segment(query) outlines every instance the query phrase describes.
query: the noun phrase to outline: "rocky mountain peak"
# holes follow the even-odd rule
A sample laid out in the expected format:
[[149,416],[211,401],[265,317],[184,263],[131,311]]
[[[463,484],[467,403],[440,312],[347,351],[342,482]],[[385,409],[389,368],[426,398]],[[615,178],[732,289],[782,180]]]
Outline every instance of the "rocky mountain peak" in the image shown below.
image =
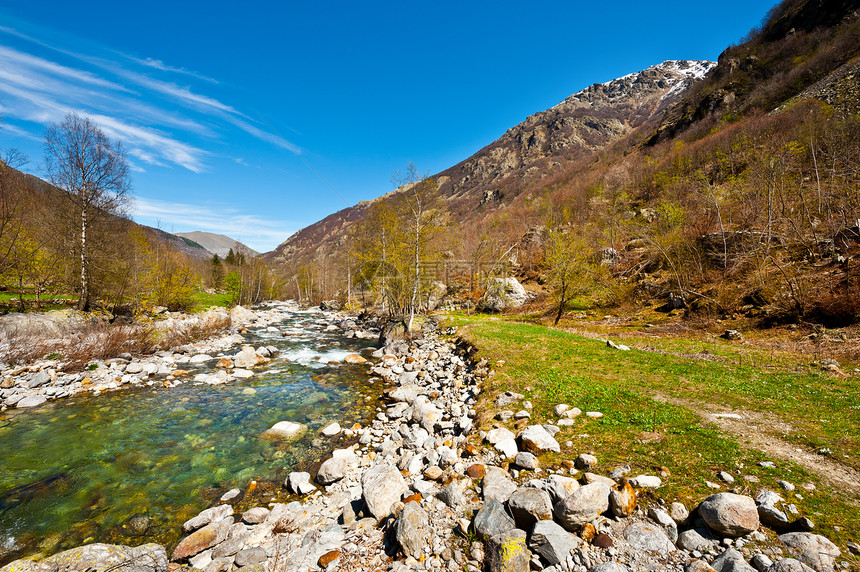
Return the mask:
[[[480,217],[489,210],[510,202],[518,194],[571,161],[613,144],[647,121],[656,119],[669,106],[685,94],[692,83],[704,77],[717,63],[708,61],[670,60],[604,83],[596,83],[570,96],[555,106],[531,115],[519,124],[509,129],[498,139],[462,162],[435,176],[440,195],[448,201],[448,209],[459,218]],[[309,256],[325,245],[335,244],[349,226],[362,218],[369,202],[339,211],[295,234],[265,258],[273,261],[284,262]]]
[[686,92],[693,82],[705,77],[717,64],[710,61],[670,60],[604,83],[596,83],[570,96],[555,106],[532,115],[519,124],[511,128],[499,139],[463,162],[442,173],[439,181],[441,187],[449,186],[446,194],[457,195],[476,189],[481,195],[503,196],[491,188],[518,171],[522,171],[523,183],[533,174],[547,175],[547,169],[537,168],[536,162],[554,157],[568,159],[600,149],[618,140],[646,121],[657,116]]

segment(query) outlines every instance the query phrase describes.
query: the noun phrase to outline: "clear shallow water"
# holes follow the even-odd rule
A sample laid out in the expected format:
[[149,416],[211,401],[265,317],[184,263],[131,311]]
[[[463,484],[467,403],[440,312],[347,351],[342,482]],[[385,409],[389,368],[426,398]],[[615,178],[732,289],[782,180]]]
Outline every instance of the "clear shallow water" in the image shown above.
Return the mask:
[[[253,345],[275,345],[283,352],[260,374],[248,380],[217,386],[185,384],[172,389],[126,389],[110,394],[61,400],[32,410],[0,414],[0,564],[30,554],[48,554],[87,542],[174,543],[179,539],[181,523],[217,500],[223,492],[235,487],[246,491],[240,506],[260,505],[286,496],[280,485],[290,471],[309,467],[342,442],[320,437],[320,429],[334,420],[347,427],[356,422],[366,424],[374,414],[379,389],[368,384],[365,367],[329,364],[370,345],[366,341],[348,340],[324,331],[318,315],[296,312],[279,325],[280,332],[253,331],[245,336]],[[286,442],[262,437],[264,431],[282,419],[306,423],[310,429],[297,440]],[[260,483],[249,492],[250,480]]]

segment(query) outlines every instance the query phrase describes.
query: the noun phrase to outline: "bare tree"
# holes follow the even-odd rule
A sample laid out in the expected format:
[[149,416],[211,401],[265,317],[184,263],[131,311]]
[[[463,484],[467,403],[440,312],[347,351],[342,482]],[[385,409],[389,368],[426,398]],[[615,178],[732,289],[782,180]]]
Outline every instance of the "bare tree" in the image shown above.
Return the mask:
[[408,306],[409,312],[408,331],[412,330],[415,315],[420,299],[422,256],[426,254],[438,228],[438,214],[436,210],[438,199],[436,181],[420,174],[414,164],[410,163],[404,174],[395,172],[392,181],[399,184],[402,190],[399,196],[406,224],[410,230],[406,233],[410,257],[410,275],[407,280],[411,279],[411,294]]
[[80,218],[80,234],[78,242],[80,261],[80,295],[78,305],[79,310],[87,310],[90,304],[89,263],[87,236],[89,225],[99,218],[111,215],[121,215],[129,200],[130,183],[128,162],[121,143],[110,139],[88,118],[70,112],[60,124],[54,124],[46,131],[45,142],[46,169],[51,183],[63,190]]

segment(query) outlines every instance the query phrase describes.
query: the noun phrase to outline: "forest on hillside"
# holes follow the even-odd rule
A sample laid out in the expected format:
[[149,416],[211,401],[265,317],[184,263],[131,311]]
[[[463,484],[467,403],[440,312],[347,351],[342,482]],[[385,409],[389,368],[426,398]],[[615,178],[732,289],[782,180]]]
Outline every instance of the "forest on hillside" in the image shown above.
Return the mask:
[[27,163],[27,158],[10,149],[0,162],[0,301],[7,311],[75,306],[82,310],[99,309],[114,315],[131,315],[148,312],[160,306],[169,310],[189,310],[203,293],[221,292],[227,304],[249,304],[279,296],[282,283],[260,259],[242,254],[201,260],[188,255],[183,240],[160,230],[136,224],[126,214],[133,198],[127,163],[120,143],[108,139],[88,118],[72,115],[48,131],[46,161],[49,183],[15,169]]
[[[295,251],[283,265],[289,295],[310,301],[337,297],[352,303],[379,305],[393,313],[408,311],[416,298],[427,308],[443,287],[460,305],[472,307],[491,278],[513,274],[531,283],[549,313],[562,313],[576,300],[600,307],[632,307],[670,302],[693,316],[749,315],[765,324],[801,320],[838,326],[860,321],[860,99],[856,79],[860,50],[860,23],[855,2],[830,1],[823,7],[799,0],[785,0],[745,40],[724,50],[715,69],[656,121],[643,124],[627,136],[594,153],[561,155],[532,163],[529,176],[518,170],[484,191],[480,203],[440,191],[444,177],[417,177],[388,195],[318,223],[325,234],[313,248]],[[421,214],[415,208],[419,187],[426,190]]]

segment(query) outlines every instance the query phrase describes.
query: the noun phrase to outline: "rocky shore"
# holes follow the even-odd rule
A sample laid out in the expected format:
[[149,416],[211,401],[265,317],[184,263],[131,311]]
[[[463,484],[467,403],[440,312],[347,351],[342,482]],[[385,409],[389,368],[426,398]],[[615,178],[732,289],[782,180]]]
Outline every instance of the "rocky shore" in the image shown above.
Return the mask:
[[[646,570],[710,571],[830,571],[849,566],[836,546],[815,532],[813,521],[792,514],[789,493],[798,494],[790,482],[779,492],[761,489],[754,497],[721,491],[692,506],[660,499],[659,490],[668,474],[629,475],[630,467],[602,467],[598,456],[571,451],[572,444],[555,441],[559,430],[579,417],[600,418],[599,411],[583,412],[571,405],[557,404],[554,419],[532,420],[531,405],[520,395],[509,392],[481,400],[481,407],[493,408],[499,422],[488,428],[474,427],[483,380],[492,373],[486,360],[475,360],[476,349],[464,341],[450,342],[432,333],[416,341],[392,341],[376,352],[369,370],[387,382],[382,404],[371,426],[343,429],[335,423],[322,430],[328,436],[358,437],[358,442],[334,451],[315,473],[291,473],[283,484],[299,499],[287,504],[275,503],[236,513],[243,491],[229,491],[217,504],[184,523],[185,536],[168,556],[166,548],[152,544],[134,548],[92,544],[36,562],[20,560],[3,567],[0,572],[132,569],[136,572],[189,570],[255,572],[326,570],[391,570],[525,572],[531,569],[555,572],[614,572]],[[374,335],[353,319],[339,317],[331,325],[367,338]],[[557,465],[542,466],[547,458],[567,457]],[[517,434],[504,424],[511,419],[519,420]]]
[[[75,372],[62,371],[61,358],[51,359],[45,358],[24,366],[3,368],[0,372],[0,410],[36,407],[47,402],[81,394],[95,395],[124,388],[161,386],[170,387],[189,382],[204,383],[215,385],[252,377],[254,367],[267,363],[278,351],[273,347],[244,347],[235,357],[224,359],[220,357],[246,344],[242,333],[248,327],[266,327],[284,319],[285,313],[291,306],[275,304],[252,311],[237,305],[228,312],[225,308],[215,308],[198,315],[177,314],[155,323],[156,330],[186,329],[220,323],[231,324],[224,335],[181,346],[146,356],[135,356],[125,353],[111,359],[92,361],[86,370]],[[46,327],[40,321],[36,327]],[[64,335],[58,328],[56,335]],[[208,373],[214,366],[216,373]],[[198,372],[205,369],[207,373]]]

